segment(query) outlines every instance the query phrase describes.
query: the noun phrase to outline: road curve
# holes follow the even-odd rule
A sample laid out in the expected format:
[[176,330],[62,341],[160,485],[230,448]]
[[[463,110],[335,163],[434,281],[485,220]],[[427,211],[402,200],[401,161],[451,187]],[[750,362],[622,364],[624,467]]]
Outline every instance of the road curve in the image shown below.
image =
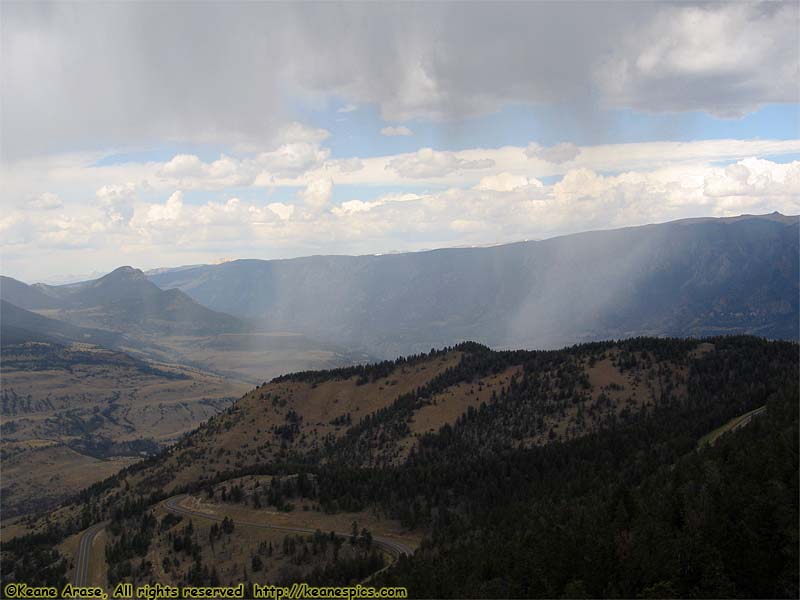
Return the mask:
[[765,405],[746,414],[742,417],[740,421],[733,426],[730,431],[735,431],[742,427],[746,426],[755,417],[763,413],[768,407]]
[[[164,508],[173,513],[185,516],[192,516],[220,522],[224,519],[218,516],[190,509],[179,504],[186,496],[185,494],[171,497],[163,502]],[[396,540],[380,536],[373,536],[373,543],[392,554],[397,558],[402,555],[412,555],[413,551],[410,547]],[[234,524],[243,526],[309,534],[316,533],[316,529],[275,525],[251,522],[233,519]],[[348,538],[352,535],[348,533],[334,532],[338,536]]]
[[75,566],[74,579],[74,585],[77,587],[84,587],[89,585],[89,570],[92,546],[95,538],[109,523],[109,521],[104,521],[94,525],[84,530],[80,538],[74,561]]
[[[103,521],[88,528],[82,532],[74,559],[75,566],[74,583],[75,587],[84,587],[89,585],[89,569],[93,542],[96,537],[111,522]],[[163,507],[168,511],[177,514],[190,517],[196,517],[221,522],[223,518],[187,508],[179,504],[187,496],[184,494],[171,497],[162,502]],[[403,555],[412,555],[413,551],[410,547],[399,541],[381,536],[373,536],[373,543],[393,555],[396,559]],[[235,525],[291,532],[310,534],[316,533],[316,529],[275,525],[256,523],[233,519]],[[337,536],[349,538],[351,533],[334,532]]]

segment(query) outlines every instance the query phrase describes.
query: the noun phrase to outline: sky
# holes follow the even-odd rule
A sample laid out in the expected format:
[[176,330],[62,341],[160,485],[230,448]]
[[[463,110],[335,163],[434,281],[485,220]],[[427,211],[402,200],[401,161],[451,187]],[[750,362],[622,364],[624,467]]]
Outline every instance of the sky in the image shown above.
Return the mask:
[[316,254],[369,254],[500,243],[694,217],[800,211],[800,3],[580,2],[402,3],[112,2],[1,3],[0,12],[0,272],[26,281],[66,282],[129,265],[145,269],[247,258],[273,259]]

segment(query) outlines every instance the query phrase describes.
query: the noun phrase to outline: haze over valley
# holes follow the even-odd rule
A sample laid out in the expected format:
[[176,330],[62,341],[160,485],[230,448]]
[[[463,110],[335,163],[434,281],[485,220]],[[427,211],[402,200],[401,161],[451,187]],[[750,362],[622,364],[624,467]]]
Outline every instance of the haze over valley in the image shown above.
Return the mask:
[[0,290],[4,386],[2,420],[6,478],[3,490],[7,514],[34,510],[115,472],[120,465],[153,453],[222,410],[254,384],[287,373],[340,366],[422,352],[468,339],[497,348],[549,349],[573,343],[640,336],[703,336],[723,334],[753,334],[771,338],[798,339],[799,219],[775,214],[720,220],[708,219],[573,235],[540,242],[380,256],[321,256],[282,261],[232,261],[219,265],[157,270],[149,275],[133,267],[123,266],[96,280],[62,286],[30,285],[4,276]]
[[2,3],[0,13],[0,598],[308,597],[387,598],[799,598],[800,451],[800,3],[787,1],[453,2],[94,2],[34,0]]
[[703,336],[719,333],[752,333],[774,338],[796,339],[798,328],[798,218],[779,215],[727,219],[701,219],[635,228],[579,234],[542,241],[469,249],[447,249],[408,254],[351,257],[323,256],[281,261],[232,261],[219,265],[165,270],[152,275],[149,279],[163,288],[176,287],[202,304],[256,322],[269,329],[286,329],[356,347],[384,359],[464,340],[476,340],[494,347],[552,348],[581,341],[645,335]]

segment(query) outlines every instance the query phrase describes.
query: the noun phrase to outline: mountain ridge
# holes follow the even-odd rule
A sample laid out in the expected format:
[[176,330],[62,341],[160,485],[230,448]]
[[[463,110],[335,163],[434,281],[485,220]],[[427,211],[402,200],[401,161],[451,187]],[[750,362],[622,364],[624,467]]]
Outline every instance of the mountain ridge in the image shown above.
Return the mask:
[[238,333],[246,330],[247,326],[241,319],[206,308],[178,289],[163,290],[148,280],[143,271],[129,266],[123,266],[95,280],[60,286],[50,286],[43,284],[28,285],[8,277],[4,278],[0,296],[5,298],[9,289],[11,296],[23,303],[20,307],[27,310],[46,309],[53,311],[52,316],[79,326],[103,328],[124,333],[138,332],[167,334],[172,331],[183,334]]
[[329,255],[274,260],[242,259],[221,264],[163,271],[149,276],[160,287],[177,287],[208,307],[262,322],[266,328],[295,330],[324,339],[350,344],[381,357],[412,352],[472,338],[494,347],[552,347],[575,342],[640,335],[714,335],[724,333],[750,333],[769,337],[796,339],[798,334],[798,237],[800,218],[772,213],[767,215],[696,219],[602,231],[591,231],[534,242],[518,242],[485,248],[449,248],[402,254],[349,256]]
[[104,330],[79,327],[68,323],[47,317],[19,307],[3,299],[0,299],[0,339],[4,347],[11,345],[30,342],[67,344],[76,343],[93,344],[106,347],[115,347],[120,341],[120,335]]

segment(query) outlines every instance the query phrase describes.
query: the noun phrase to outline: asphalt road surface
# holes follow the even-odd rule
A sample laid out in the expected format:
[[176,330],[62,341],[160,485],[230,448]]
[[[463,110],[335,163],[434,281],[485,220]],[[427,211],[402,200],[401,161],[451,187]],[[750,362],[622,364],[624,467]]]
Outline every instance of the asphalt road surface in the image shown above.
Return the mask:
[[89,585],[89,570],[92,546],[94,540],[98,533],[104,529],[109,523],[109,520],[96,524],[85,530],[81,536],[75,558],[74,586],[84,587]]
[[[221,522],[223,517],[212,515],[180,506],[180,503],[187,495],[179,495],[169,498],[163,502],[164,507],[172,513],[187,516],[192,516],[206,519]],[[396,540],[380,536],[373,536],[373,544],[394,555],[396,558],[403,554],[412,555],[413,551],[410,547]],[[316,529],[274,525],[244,521],[233,519],[234,524],[243,526],[309,534],[315,533]],[[337,536],[349,538],[351,533],[334,532]]]
[[746,415],[737,423],[731,428],[731,431],[736,431],[736,430],[749,424],[753,417],[755,417],[761,414],[766,410],[767,406],[763,406]]
[[[75,564],[74,585],[82,587],[89,585],[89,570],[93,542],[98,533],[108,525],[109,520],[96,524],[85,530],[81,536],[75,558]],[[187,495],[178,495],[163,501],[163,505],[166,510],[175,514],[191,517],[196,517],[221,522],[224,518],[187,508],[179,504]],[[413,549],[399,541],[381,536],[373,536],[373,544],[398,558],[402,555],[413,555]],[[233,519],[234,525],[308,534],[314,534],[316,529],[255,523]],[[350,538],[350,533],[333,532],[339,537]]]

